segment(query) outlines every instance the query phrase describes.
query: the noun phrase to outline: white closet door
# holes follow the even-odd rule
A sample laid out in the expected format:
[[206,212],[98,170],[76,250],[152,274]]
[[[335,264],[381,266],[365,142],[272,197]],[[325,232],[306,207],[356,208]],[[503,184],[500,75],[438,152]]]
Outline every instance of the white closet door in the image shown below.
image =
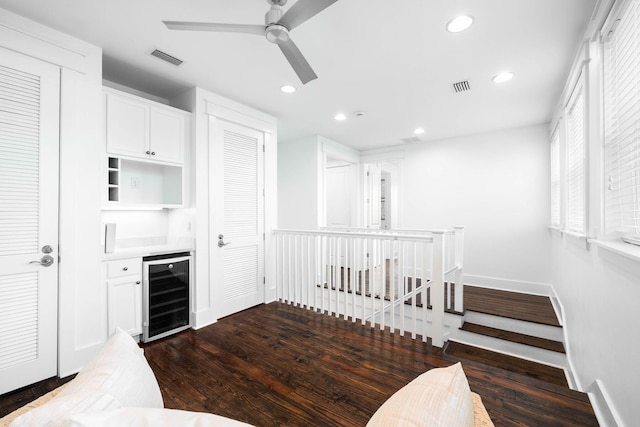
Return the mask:
[[[58,197],[59,119],[59,91],[60,71],[57,67],[0,48],[0,379],[0,394],[57,375]],[[51,259],[51,265],[45,266],[37,261]]]
[[210,239],[212,259],[210,277],[213,282],[214,298],[219,303],[219,317],[223,317],[251,307],[264,302],[264,200],[263,185],[264,177],[263,154],[264,134],[253,129],[211,117],[210,128],[212,138],[210,142],[211,151],[210,164],[211,235]]

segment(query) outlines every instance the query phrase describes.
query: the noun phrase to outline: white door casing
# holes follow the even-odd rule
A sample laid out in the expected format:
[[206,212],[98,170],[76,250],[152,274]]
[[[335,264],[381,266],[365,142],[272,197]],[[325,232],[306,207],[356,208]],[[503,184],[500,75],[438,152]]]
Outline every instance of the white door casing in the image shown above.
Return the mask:
[[[0,48],[0,151],[0,379],[0,394],[57,375],[58,236],[59,122],[60,68],[47,63]],[[44,266],[39,261],[45,261],[50,256],[50,266]]]
[[210,249],[211,256],[210,273],[214,295],[218,308],[218,317],[223,317],[251,307],[264,302],[264,278],[265,274],[264,255],[264,132],[211,116],[210,121]]

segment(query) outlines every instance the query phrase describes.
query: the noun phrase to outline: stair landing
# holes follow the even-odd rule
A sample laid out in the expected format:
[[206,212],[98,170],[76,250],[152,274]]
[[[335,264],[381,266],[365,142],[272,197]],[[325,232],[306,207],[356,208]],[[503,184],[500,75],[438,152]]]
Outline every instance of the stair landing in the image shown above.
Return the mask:
[[545,296],[527,294],[465,285],[464,290],[464,306],[465,310],[536,323],[552,326],[562,327],[561,326],[549,297]]

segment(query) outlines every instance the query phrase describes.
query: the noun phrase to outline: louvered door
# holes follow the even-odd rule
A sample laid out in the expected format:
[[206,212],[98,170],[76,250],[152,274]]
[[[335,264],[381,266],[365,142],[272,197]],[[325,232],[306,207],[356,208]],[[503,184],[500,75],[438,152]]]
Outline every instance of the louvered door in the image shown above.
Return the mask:
[[57,375],[57,290],[58,206],[59,86],[60,72],[57,67],[0,48],[0,394]]
[[260,132],[240,125],[213,118],[211,127],[213,138],[210,145],[212,152],[210,196],[212,211],[210,249],[212,256],[211,278],[214,282],[215,300],[219,302],[219,317],[229,315],[264,302],[264,239],[263,152],[264,135]]

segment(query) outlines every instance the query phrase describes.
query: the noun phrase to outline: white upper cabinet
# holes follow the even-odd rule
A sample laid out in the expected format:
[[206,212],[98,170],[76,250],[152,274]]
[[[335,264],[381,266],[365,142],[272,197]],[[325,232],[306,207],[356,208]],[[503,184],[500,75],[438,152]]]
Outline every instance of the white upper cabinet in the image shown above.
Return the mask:
[[150,151],[151,158],[155,160],[171,162],[183,163],[184,159],[185,118],[183,114],[156,108],[150,109],[150,143],[149,148],[144,152]]
[[105,89],[106,109],[106,137],[107,153],[116,155],[146,159],[166,163],[173,163],[182,164],[184,160],[185,143],[187,136],[187,125],[191,113],[186,112],[161,104],[110,89]]

